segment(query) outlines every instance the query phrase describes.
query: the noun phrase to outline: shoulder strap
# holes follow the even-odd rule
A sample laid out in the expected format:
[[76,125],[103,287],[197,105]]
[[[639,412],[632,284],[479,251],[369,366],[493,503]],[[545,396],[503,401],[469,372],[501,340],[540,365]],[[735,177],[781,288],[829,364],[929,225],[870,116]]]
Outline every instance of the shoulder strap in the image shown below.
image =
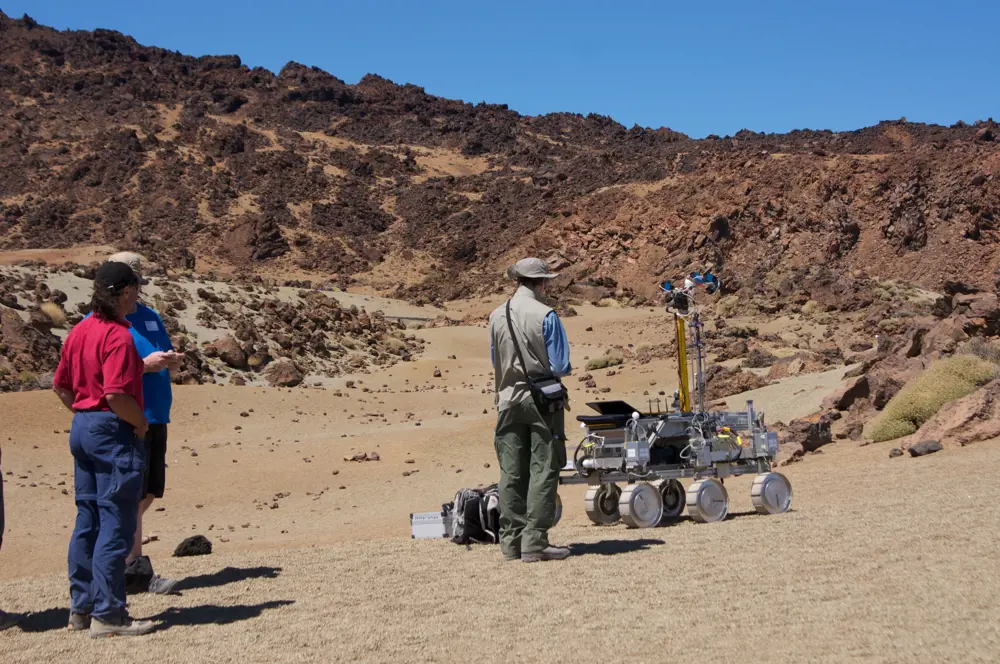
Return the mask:
[[528,379],[528,372],[516,336],[511,320],[510,313],[510,306],[511,300],[508,300],[506,304],[506,320],[509,332],[518,358],[521,364],[526,380]]

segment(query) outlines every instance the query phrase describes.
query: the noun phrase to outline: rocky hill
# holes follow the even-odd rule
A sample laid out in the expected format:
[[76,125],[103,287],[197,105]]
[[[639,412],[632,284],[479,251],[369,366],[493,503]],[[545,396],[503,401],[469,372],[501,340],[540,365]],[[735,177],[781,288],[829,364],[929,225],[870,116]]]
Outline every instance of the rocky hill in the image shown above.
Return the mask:
[[321,70],[290,62],[277,74],[244,66],[236,56],[194,58],[144,45],[114,31],[64,32],[0,15],[0,250],[106,244],[139,251],[170,268],[297,276],[342,284],[359,281],[392,295],[439,300],[492,291],[506,262],[525,253],[541,254],[566,274],[563,285],[588,298],[615,290],[649,296],[659,279],[710,264],[726,275],[727,289],[750,297],[779,295],[781,277],[801,281],[796,270],[821,265],[833,272],[822,278],[825,288],[845,288],[841,276],[897,278],[935,289],[950,279],[993,290],[1000,201],[1000,130],[992,120],[948,127],[893,121],[852,132],[798,131],[783,135],[751,133],[694,140],[668,129],[626,128],[605,116],[564,114],[524,117],[503,106],[446,100],[371,74],[352,86]]

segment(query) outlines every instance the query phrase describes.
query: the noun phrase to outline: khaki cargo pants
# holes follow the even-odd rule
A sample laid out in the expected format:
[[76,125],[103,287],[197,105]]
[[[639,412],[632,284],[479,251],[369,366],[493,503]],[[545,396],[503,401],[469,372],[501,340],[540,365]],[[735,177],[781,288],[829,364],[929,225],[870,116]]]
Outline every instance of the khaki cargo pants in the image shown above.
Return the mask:
[[499,412],[495,435],[495,445],[500,468],[499,495],[501,515],[500,522],[500,544],[502,553],[508,557],[519,557],[521,553],[539,552],[549,546],[548,531],[554,523],[559,470],[566,464],[564,410],[544,417],[530,398]]

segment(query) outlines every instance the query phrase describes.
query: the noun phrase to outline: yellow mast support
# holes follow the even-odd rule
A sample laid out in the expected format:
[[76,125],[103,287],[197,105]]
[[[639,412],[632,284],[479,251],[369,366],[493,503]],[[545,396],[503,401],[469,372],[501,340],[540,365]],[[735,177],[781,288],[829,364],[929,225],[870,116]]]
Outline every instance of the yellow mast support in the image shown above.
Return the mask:
[[691,412],[691,400],[688,370],[686,341],[685,320],[675,313],[674,315],[676,331],[678,356],[679,400],[680,412]]

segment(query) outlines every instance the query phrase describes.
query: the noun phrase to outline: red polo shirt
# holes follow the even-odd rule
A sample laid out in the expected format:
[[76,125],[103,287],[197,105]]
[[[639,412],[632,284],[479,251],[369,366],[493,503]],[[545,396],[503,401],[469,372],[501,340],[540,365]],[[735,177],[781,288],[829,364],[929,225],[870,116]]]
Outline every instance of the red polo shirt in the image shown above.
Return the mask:
[[103,320],[90,315],[72,329],[63,345],[60,362],[54,377],[54,386],[74,392],[73,410],[109,410],[106,394],[126,394],[134,397],[141,410],[144,406],[142,388],[143,362],[137,351],[127,322]]

